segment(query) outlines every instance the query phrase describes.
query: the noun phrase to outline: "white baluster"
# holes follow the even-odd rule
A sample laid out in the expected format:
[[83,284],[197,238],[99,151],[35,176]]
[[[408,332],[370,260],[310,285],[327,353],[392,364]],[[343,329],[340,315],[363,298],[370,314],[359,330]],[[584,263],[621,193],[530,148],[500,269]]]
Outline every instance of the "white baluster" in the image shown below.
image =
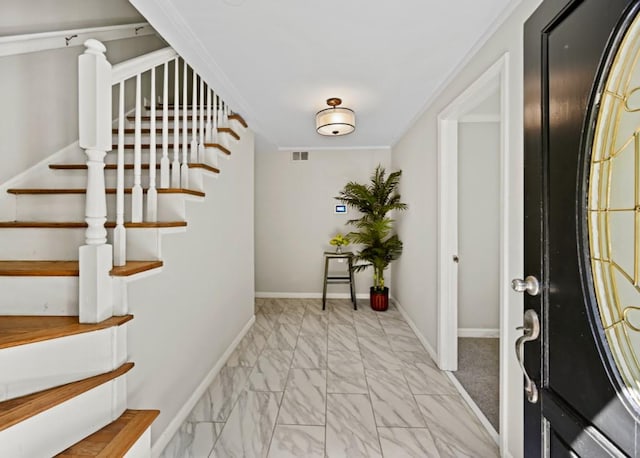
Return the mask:
[[188,100],[187,102],[188,94],[188,85],[187,81],[188,73],[188,69],[186,61],[184,61],[183,76],[183,147],[183,151],[181,171],[181,179],[180,186],[185,189],[188,188],[188,152],[189,148],[188,137]]
[[150,134],[149,163],[149,188],[147,192],[147,207],[146,220],[150,222],[157,222],[157,201],[156,178],[156,92],[156,76],[155,67],[151,69],[151,109]]
[[141,184],[141,166],[142,158],[141,135],[141,113],[142,109],[141,98],[141,73],[136,76],[135,114],[134,137],[134,182],[132,190],[132,222],[142,222],[143,218],[143,192]]
[[211,140],[212,131],[211,133],[212,126],[212,90],[209,88],[207,88],[207,120],[205,130],[205,139],[203,143],[212,141]]
[[219,116],[219,97],[214,92],[214,114],[212,134],[211,142],[213,143],[217,143],[218,136],[218,132],[219,122],[218,124]]
[[197,137],[198,117],[197,94],[197,75],[194,69],[192,68],[193,79],[192,84],[192,138],[190,146],[191,148],[191,163],[198,163],[198,146]]
[[[225,102],[223,100],[221,111],[221,127],[225,128],[229,127],[227,111],[228,108]],[[219,143],[223,146],[228,149],[230,146],[229,135],[225,133],[224,135],[219,135]]]
[[124,163],[125,125],[125,84],[123,80],[119,85],[118,147],[117,156],[116,187],[116,225],[113,238],[114,248],[114,266],[124,266],[126,263],[126,231],[124,225],[124,215],[125,211],[124,198]]
[[[213,125],[211,131],[211,137],[209,141],[210,143],[214,144],[218,143],[219,134],[218,133],[219,106],[219,99],[218,95],[214,91],[213,96]],[[213,166],[218,166],[218,150],[214,148],[213,154],[209,154],[209,164]]]
[[[179,60],[177,57],[174,62],[174,101],[173,105],[174,127],[174,153],[171,171],[171,188],[180,188],[180,127],[179,120],[180,106],[179,89],[180,83]],[[165,110],[167,110],[168,106],[164,106]]]
[[199,104],[200,110],[200,120],[198,140],[198,162],[204,162],[204,121],[205,117],[204,102],[204,98],[205,88],[204,81],[202,77],[200,77],[200,100]]
[[168,94],[169,63],[165,61],[163,75],[163,93],[162,104],[163,108],[162,129],[163,154],[162,155],[160,171],[161,178],[160,179],[160,188],[168,188],[170,181],[170,163],[168,155],[168,148],[169,150],[168,142],[169,138],[168,131],[168,105],[169,101]]
[[110,317],[113,312],[112,285],[109,273],[112,266],[113,253],[110,245],[106,244],[106,230],[104,226],[107,216],[104,171],[104,159],[106,152],[111,150],[112,136],[111,132],[112,102],[111,64],[107,61],[104,53],[107,49],[97,40],[89,39],[84,44],[86,48],[78,60],[79,82],[79,146],[84,149],[88,159],[87,187],[86,198],[85,217],[88,227],[86,231],[86,244],[79,249],[79,317],[81,323],[95,323]]

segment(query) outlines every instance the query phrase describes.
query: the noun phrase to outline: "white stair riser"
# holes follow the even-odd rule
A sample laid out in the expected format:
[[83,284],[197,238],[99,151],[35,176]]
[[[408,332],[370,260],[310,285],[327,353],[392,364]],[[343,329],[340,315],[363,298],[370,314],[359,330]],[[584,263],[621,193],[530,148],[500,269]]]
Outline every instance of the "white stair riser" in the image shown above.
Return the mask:
[[[31,184],[34,187],[63,188],[86,188],[86,170],[54,170],[46,180]],[[189,189],[194,190],[203,190],[193,184],[199,182],[198,174],[203,173],[203,169],[192,167],[189,170]],[[117,170],[108,169],[104,171],[106,188],[115,188],[116,184]],[[133,169],[125,169],[125,187],[132,187],[134,182],[134,173]],[[141,179],[141,183],[144,188],[148,188],[149,182],[149,169],[142,169]],[[212,163],[211,156],[217,160],[217,155],[213,152],[205,152],[208,165]],[[160,189],[160,169],[156,168],[156,187]],[[147,155],[145,162],[149,159]],[[29,185],[24,186],[29,188]]]
[[24,458],[53,456],[115,420],[123,413],[126,407],[126,375],[101,385],[48,410],[32,417],[0,432],[0,457]]
[[106,329],[3,349],[0,353],[0,367],[4,368],[0,374],[0,402],[36,392],[114,370],[126,362],[127,356],[126,346],[127,324]]
[[16,277],[0,276],[0,315],[44,315],[53,316],[57,315],[70,316],[78,315],[78,291],[79,286],[78,277]]
[[[55,222],[74,221],[83,221],[85,213],[85,194],[54,194],[50,195],[17,195],[17,221],[51,221]],[[185,199],[199,200],[200,198],[183,194],[158,194],[158,221],[185,221]],[[115,194],[106,195],[107,203],[107,219],[115,221],[116,215],[116,198]],[[131,221],[131,195],[127,194],[125,198],[125,221]]]
[[[206,117],[207,109],[206,104],[203,106],[197,105],[198,120],[200,118],[200,114],[203,109]],[[223,111],[219,110],[218,119],[218,126],[221,127],[223,126],[223,122],[224,116]],[[160,106],[156,106],[156,116],[163,116],[164,110]],[[145,116],[150,116],[151,112],[150,107],[143,108],[142,115]],[[166,110],[169,117],[174,114],[174,108],[169,108]],[[184,111],[181,103],[179,106],[179,115],[182,116]],[[193,114],[193,110],[189,107],[187,110],[187,114],[190,116]],[[135,116],[135,113],[130,113],[129,116]],[[212,110],[212,117],[214,114],[216,110]],[[168,122],[172,124],[172,120]],[[181,124],[183,119],[180,119]]]
[[[3,254],[3,260],[78,260],[79,252],[79,247],[85,244],[85,228],[62,228],[58,229],[42,228],[29,228],[1,229],[0,244],[0,250]],[[178,228],[159,229],[155,228],[127,228],[127,259],[148,260],[161,259],[161,233],[169,231],[175,232]],[[107,229],[107,243],[113,244],[113,229]]]
[[16,229],[0,229],[0,251],[4,260],[78,260],[78,248],[85,243],[85,229],[14,228]]
[[[228,155],[216,148],[206,148],[207,153],[208,151],[207,157],[228,157]],[[117,164],[117,151],[114,150],[106,154],[105,161],[106,164]],[[133,150],[125,150],[124,156],[126,164],[134,164],[134,154]],[[149,163],[149,150],[142,149],[142,163]],[[162,148],[161,146],[156,149],[156,163],[159,164],[162,158]],[[168,158],[171,164],[174,160],[174,150],[171,145],[168,152]],[[181,164],[183,160],[183,151],[180,147],[179,160]],[[189,152],[187,156],[188,162],[191,162],[191,151],[189,147]],[[208,160],[206,164],[215,166],[217,162],[212,162]],[[232,152],[232,147],[228,148]]]
[[[218,132],[216,138],[211,142],[207,139],[205,139],[205,143],[213,143],[217,142],[226,143],[232,145],[238,141],[229,132]],[[162,149],[163,145],[163,132],[157,132],[155,138],[158,149]],[[141,133],[141,144],[151,144],[151,134],[147,133]],[[168,132],[168,148],[172,150],[175,140],[175,132]],[[131,133],[125,133],[125,144],[134,144],[135,138],[135,134]],[[114,133],[112,136],[112,146],[113,150],[117,149],[116,145],[118,144],[118,134]],[[194,139],[191,125],[187,130],[187,140],[189,143]],[[179,134],[179,145],[183,146],[184,138],[183,140],[184,130],[181,126]],[[196,139],[200,140],[199,125],[197,127]],[[147,126],[143,125],[142,128],[150,128]]]
[[123,458],[150,458],[151,454],[151,431],[149,427],[138,439],[130,449],[126,453]]

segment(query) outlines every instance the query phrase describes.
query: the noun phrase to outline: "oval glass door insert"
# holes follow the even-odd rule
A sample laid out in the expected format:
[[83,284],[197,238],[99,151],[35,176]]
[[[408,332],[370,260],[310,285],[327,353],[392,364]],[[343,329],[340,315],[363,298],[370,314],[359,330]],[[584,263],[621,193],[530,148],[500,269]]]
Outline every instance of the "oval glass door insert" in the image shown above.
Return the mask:
[[588,229],[590,249],[590,259],[597,303],[607,342],[621,376],[628,389],[626,393],[640,405],[640,160],[640,16],[636,16],[623,38],[615,54],[600,97],[600,106],[597,116],[592,146],[588,187]]

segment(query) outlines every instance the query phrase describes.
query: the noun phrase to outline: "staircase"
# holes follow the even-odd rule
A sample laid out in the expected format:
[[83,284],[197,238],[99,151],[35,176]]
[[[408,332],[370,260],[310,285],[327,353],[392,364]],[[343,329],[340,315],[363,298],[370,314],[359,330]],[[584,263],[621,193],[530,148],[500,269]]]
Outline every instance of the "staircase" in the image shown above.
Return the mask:
[[[79,58],[80,149],[65,156],[64,161],[49,163],[47,174],[27,173],[22,186],[8,189],[8,197],[15,199],[15,219],[0,222],[0,410],[0,457],[79,456],[151,456],[150,426],[159,413],[155,410],[131,410],[127,408],[127,373],[136,370],[134,362],[128,360],[127,333],[134,316],[128,313],[127,283],[162,273],[162,237],[187,230],[186,202],[205,200],[204,181],[221,173],[219,159],[229,159],[247,124],[224,103],[195,71],[169,47],[111,67],[104,55],[105,47],[95,40],[87,40],[85,53]],[[117,94],[117,113],[112,113],[112,94]]]

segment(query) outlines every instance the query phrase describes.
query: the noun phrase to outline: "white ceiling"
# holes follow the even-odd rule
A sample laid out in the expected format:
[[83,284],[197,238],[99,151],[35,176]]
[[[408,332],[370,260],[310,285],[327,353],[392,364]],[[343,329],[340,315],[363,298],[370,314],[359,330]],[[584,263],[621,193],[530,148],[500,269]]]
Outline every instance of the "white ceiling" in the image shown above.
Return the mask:
[[[319,2],[293,0],[130,0],[158,31],[210,81],[217,81],[221,92],[258,132],[280,149],[391,146],[405,132],[440,86],[508,8],[519,0],[405,0],[393,2],[374,0],[326,0]],[[328,97],[341,97],[344,105],[356,111],[357,125],[355,133],[342,137],[322,137],[315,132],[314,113],[324,107]]]

